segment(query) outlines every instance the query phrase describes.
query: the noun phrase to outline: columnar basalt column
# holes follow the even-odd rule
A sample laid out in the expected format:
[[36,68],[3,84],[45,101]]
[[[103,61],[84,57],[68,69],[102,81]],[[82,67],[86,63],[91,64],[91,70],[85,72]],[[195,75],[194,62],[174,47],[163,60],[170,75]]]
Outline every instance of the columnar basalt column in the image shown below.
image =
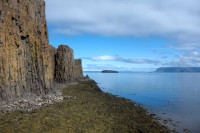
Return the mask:
[[73,50],[69,47],[65,45],[60,45],[57,50],[56,57],[56,63],[55,80],[60,83],[66,83],[73,82],[75,81],[74,76],[74,59]]
[[82,60],[80,59],[75,59],[75,63],[74,70],[75,81],[78,81],[82,79],[83,77],[82,63]]

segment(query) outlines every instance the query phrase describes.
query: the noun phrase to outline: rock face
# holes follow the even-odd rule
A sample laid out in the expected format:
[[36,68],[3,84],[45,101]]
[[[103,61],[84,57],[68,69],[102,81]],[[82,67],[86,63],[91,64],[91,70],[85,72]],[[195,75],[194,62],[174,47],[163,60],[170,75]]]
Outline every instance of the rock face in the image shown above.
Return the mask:
[[74,63],[73,50],[67,46],[62,45],[58,47],[56,55],[56,65],[55,80],[60,83],[67,82],[73,82],[75,81],[74,76]]
[[75,79],[75,81],[78,81],[83,78],[83,74],[82,65],[82,60],[80,59],[76,59],[75,62],[74,67],[74,71],[75,75],[74,73]]
[[48,46],[48,39],[47,26],[45,16],[45,5],[44,0],[0,0],[0,43],[1,41],[0,50],[0,72],[1,94],[0,98],[3,99],[8,97],[12,98],[14,96],[20,97],[24,95],[25,92],[28,93],[32,92],[36,94],[45,94],[46,88],[44,77],[44,65],[43,60],[46,60],[44,55],[45,51]]
[[50,92],[54,83],[55,79],[60,82],[74,82],[74,73],[73,66],[74,62],[73,51],[69,47],[65,46],[60,46],[57,50],[49,44],[47,26],[45,14],[45,0],[0,0],[0,101],[11,99],[10,100],[33,94],[38,95],[44,95]]
[[45,56],[44,59],[44,65],[45,75],[43,76],[45,76],[44,80],[45,78],[45,83],[46,87],[48,90],[49,92],[49,89],[52,89],[54,81],[55,73],[55,60],[56,52],[56,48],[52,47],[54,46],[49,45],[48,46],[45,51],[44,56]]

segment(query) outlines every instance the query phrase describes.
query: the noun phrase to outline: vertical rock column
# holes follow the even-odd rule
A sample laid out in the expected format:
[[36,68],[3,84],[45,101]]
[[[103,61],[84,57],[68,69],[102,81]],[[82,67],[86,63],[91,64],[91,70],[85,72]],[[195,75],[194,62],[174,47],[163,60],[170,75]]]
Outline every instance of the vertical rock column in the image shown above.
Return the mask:
[[83,77],[82,63],[82,60],[80,59],[75,59],[74,71],[75,81],[78,81],[82,79]]
[[44,64],[45,70],[44,68],[45,74],[45,83],[46,87],[45,91],[46,93],[51,92],[54,83],[55,69],[55,60],[56,52],[56,48],[52,47],[54,46],[48,45],[48,47],[46,49],[44,56]]
[[0,101],[4,100],[8,100],[15,97],[21,97],[27,95],[33,94],[40,95],[45,94],[47,87],[45,81],[45,64],[44,60],[46,60],[45,52],[49,44],[48,39],[48,34],[46,21],[45,10],[45,0],[0,0]]
[[[49,45],[48,33],[45,12],[45,0],[0,0],[0,101],[13,101],[18,98],[35,95],[44,95],[51,92],[54,80],[61,83],[69,83],[75,81],[75,75],[80,75],[76,77],[77,80],[80,76],[81,70],[78,66],[80,62],[75,63],[73,54],[73,50],[67,46],[61,45],[57,50],[53,47]],[[74,73],[74,67],[77,67],[77,74]]]
[[73,50],[69,47],[64,45],[60,45],[57,50],[56,57],[56,61],[55,76],[55,80],[60,83],[68,83],[73,82],[75,81],[74,76],[74,59]]

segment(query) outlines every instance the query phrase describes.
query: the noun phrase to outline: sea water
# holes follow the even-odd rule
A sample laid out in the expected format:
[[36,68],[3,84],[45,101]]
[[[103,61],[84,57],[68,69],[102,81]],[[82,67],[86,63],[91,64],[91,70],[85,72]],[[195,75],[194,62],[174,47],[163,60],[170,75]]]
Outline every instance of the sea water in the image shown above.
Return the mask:
[[200,73],[99,73],[97,72],[93,73],[89,72],[85,72],[84,75],[89,75],[89,77],[95,80],[103,91],[122,97],[132,100],[142,105],[147,108],[150,113],[154,113],[161,118],[160,122],[165,125],[172,129],[175,129],[180,132],[188,131],[185,129],[189,129],[193,133],[200,133]]

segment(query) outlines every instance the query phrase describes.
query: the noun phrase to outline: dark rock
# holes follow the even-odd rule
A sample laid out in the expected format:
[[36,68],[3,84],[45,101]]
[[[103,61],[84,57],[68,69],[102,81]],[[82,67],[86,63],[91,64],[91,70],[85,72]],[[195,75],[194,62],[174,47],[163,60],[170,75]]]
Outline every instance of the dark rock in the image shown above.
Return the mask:
[[87,74],[85,78],[90,79],[90,78]]
[[168,124],[168,120],[163,120],[164,125],[165,124]]
[[66,83],[73,82],[75,81],[74,72],[74,62],[73,51],[70,47],[63,45],[62,45],[58,47],[56,55],[56,63],[55,80],[60,83]]

